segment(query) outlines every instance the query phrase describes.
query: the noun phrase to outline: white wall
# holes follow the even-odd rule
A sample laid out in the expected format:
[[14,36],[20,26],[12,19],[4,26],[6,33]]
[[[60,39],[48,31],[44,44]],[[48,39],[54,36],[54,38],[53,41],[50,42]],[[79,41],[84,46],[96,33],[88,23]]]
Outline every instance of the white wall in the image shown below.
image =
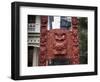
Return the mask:
[[[13,2],[13,0],[1,0],[0,3],[0,40],[1,38],[0,43],[0,82],[12,82],[14,81],[10,79],[11,61],[11,2]],[[98,6],[99,9],[97,9],[100,10],[100,5],[100,0],[19,0],[22,1],[34,2],[49,3],[64,4],[80,5]],[[100,75],[96,76],[90,76],[74,77],[59,78],[47,79],[31,80],[28,81],[28,80],[25,81],[28,82],[30,81],[31,82],[35,81],[33,82],[39,82],[43,81],[46,82],[53,82],[51,81],[60,82],[78,82],[82,81],[80,82],[85,82],[89,81],[90,82],[92,81],[99,82],[100,76]],[[100,47],[100,37],[98,37],[99,42],[98,47],[99,49]],[[100,49],[99,52],[98,58],[100,58]],[[100,62],[99,64],[99,70],[100,68]],[[100,31],[100,29],[100,28],[97,29],[99,30],[97,31]],[[99,34],[100,36],[100,32],[99,32],[98,36]],[[97,26],[100,27],[100,25],[99,23],[99,26]],[[100,11],[99,11],[99,15],[100,13]],[[100,18],[100,16],[97,17]],[[97,20],[100,21],[100,19]],[[98,61],[99,63],[100,61],[100,60]],[[99,72],[100,74],[100,71]]]
[[40,16],[36,16],[36,24],[37,24],[36,28],[36,32],[40,33]]

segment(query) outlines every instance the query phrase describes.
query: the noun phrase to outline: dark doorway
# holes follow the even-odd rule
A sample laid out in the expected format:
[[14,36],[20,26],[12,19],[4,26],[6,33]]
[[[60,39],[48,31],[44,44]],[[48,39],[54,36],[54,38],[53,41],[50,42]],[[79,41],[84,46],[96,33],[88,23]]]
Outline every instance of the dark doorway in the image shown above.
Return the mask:
[[68,65],[69,64],[69,60],[68,59],[63,57],[64,58],[55,58],[50,61],[49,65]]
[[33,64],[33,51],[34,47],[29,46],[28,49],[28,67],[31,67]]

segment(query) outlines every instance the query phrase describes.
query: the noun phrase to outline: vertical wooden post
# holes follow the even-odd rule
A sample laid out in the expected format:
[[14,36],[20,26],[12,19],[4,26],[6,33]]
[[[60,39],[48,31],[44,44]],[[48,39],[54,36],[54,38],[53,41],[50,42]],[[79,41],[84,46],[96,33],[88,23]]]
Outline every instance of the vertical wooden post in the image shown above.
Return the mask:
[[46,16],[41,16],[41,20],[40,33],[40,48],[39,61],[39,66],[45,66],[46,64],[46,60],[47,48],[46,49],[47,37],[46,39],[47,35],[47,31],[48,17]]
[[77,17],[72,17],[72,29],[70,35],[70,43],[71,41],[70,46],[71,46],[70,50],[71,52],[70,53],[70,57],[71,55],[70,60],[71,64],[79,64],[80,63],[79,60],[79,41],[78,28],[77,29],[78,25],[78,21]]

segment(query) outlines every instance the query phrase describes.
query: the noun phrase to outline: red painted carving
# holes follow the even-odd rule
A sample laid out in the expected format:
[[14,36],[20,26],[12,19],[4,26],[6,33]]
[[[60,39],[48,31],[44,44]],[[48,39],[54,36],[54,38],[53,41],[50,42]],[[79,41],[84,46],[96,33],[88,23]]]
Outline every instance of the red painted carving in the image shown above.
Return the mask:
[[68,45],[70,46],[68,50],[69,50],[70,60],[71,64],[79,64],[80,63],[79,60],[79,43],[78,30],[77,26],[78,20],[77,22],[77,17],[72,17],[72,29],[69,34],[69,38],[70,36],[69,40],[69,44]]
[[63,29],[54,29],[49,31],[47,37],[48,35],[47,40],[47,55],[48,59],[53,59],[58,56],[66,56],[67,54],[67,30]]
[[45,66],[46,64],[46,58],[47,50],[46,46],[47,40],[47,29],[48,17],[46,16],[41,16],[41,24],[40,29],[41,27],[40,32],[40,52],[39,56],[40,54],[39,59],[39,66]]
[[55,29],[47,30],[47,25],[48,19],[47,21],[48,17],[46,16],[41,16],[41,24],[40,39],[40,52],[39,61],[39,65],[42,66],[48,65],[48,61],[55,58],[64,58],[69,59],[69,63],[72,64],[77,64],[81,63],[79,61],[79,39],[78,32],[77,23],[78,25],[77,17],[72,17],[72,26],[70,30],[64,29]]

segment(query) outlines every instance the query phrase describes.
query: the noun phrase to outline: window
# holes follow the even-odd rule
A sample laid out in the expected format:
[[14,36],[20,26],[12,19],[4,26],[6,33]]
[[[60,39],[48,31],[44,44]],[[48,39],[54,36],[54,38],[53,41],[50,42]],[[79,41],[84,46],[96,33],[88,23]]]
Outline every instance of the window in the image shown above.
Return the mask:
[[35,31],[35,30],[36,24],[35,26],[36,20],[36,16],[32,15],[28,15],[28,31]]
[[63,28],[69,29],[71,26],[71,22],[69,17],[61,16],[60,19],[60,27]]
[[36,17],[37,16],[32,15],[28,15],[28,23],[35,23]]

